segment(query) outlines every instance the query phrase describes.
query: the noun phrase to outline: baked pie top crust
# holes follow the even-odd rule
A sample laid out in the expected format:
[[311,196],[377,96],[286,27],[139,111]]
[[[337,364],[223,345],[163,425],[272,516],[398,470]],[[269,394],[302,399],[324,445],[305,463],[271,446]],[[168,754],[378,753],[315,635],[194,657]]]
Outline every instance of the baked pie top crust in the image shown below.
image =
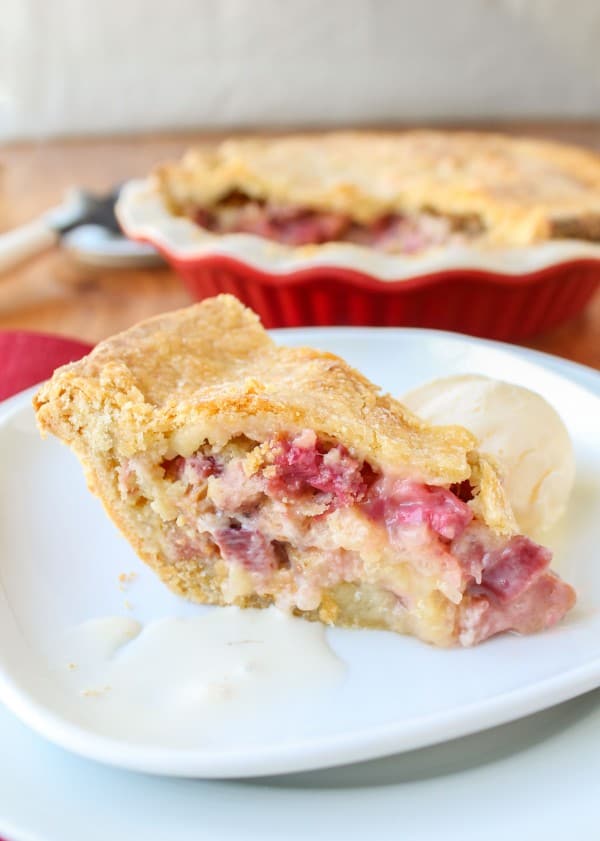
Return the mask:
[[192,455],[203,440],[219,445],[241,434],[263,441],[276,435],[293,435],[310,428],[325,440],[339,441],[356,457],[368,462],[373,468],[428,483],[447,486],[469,480],[476,494],[470,504],[475,514],[498,533],[515,533],[516,525],[495,464],[478,452],[476,438],[459,426],[429,426],[338,357],[315,349],[278,347],[266,333],[255,314],[230,295],[222,295],[193,306],[151,319],[103,342],[84,359],[59,368],[33,399],[41,429],[55,433],[80,453],[89,452],[117,460],[150,451],[157,459]]
[[485,231],[480,240],[491,245],[525,245],[557,236],[598,238],[588,232],[592,229],[600,236],[600,156],[592,151],[552,142],[487,133],[434,131],[396,133],[340,132],[318,135],[301,135],[267,139],[229,139],[218,146],[192,149],[177,163],[163,165],[155,171],[162,191],[176,213],[192,206],[209,208],[237,191],[252,198],[284,206],[295,206],[344,214],[365,225],[387,214],[431,212],[456,218],[477,219]]

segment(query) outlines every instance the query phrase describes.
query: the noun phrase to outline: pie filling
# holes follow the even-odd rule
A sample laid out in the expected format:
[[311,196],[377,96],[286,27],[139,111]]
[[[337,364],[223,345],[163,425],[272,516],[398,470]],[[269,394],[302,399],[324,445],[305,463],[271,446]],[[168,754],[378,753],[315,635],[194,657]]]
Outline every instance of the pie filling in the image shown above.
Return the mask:
[[218,450],[205,443],[192,455],[149,464],[142,455],[124,462],[119,469],[119,487],[122,497],[135,505],[148,505],[166,522],[164,551],[172,564],[197,564],[219,587],[222,600],[241,603],[249,594],[284,608],[323,616],[329,597],[345,608],[345,625],[354,610],[361,623],[412,633],[431,642],[473,644],[501,631],[532,632],[555,624],[574,603],[573,590],[548,569],[552,554],[522,535],[501,538],[475,517],[469,503],[475,490],[468,483],[447,487],[428,485],[405,476],[386,475],[355,457],[339,443],[319,439],[313,431],[307,430],[293,437],[277,436],[261,444],[240,435]]
[[[203,228],[217,234],[249,233],[294,247],[332,242],[347,242],[394,254],[416,254],[436,247],[452,245],[469,245],[485,234],[485,226],[477,214],[449,215],[426,210],[410,213],[387,213],[368,223],[361,223],[342,213],[312,209],[308,207],[289,206],[252,198],[236,190],[208,209],[192,205],[185,208],[183,212]],[[551,219],[548,234],[549,239],[576,239],[596,242],[600,241],[600,214],[588,214],[575,217]]]
[[292,246],[298,246],[331,242],[346,242],[373,248],[386,252],[412,254],[437,246],[463,243],[481,233],[482,225],[476,216],[443,216],[428,212],[410,214],[388,213],[367,224],[361,224],[342,213],[323,211],[303,207],[285,206],[254,199],[238,192],[231,194],[209,209],[193,207],[187,213],[202,227],[217,234],[248,233]]

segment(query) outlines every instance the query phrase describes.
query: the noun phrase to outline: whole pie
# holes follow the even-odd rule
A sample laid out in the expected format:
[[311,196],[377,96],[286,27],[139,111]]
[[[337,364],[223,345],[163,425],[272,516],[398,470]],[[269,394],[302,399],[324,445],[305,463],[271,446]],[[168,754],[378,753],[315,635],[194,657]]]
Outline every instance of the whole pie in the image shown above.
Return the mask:
[[592,151],[546,141],[472,132],[416,131],[397,134],[347,133],[224,141],[221,145],[190,150],[179,163],[167,164],[157,169],[159,188],[172,212],[192,218],[200,227],[219,235],[238,233],[253,234],[294,247],[342,241],[398,254],[414,254],[436,247],[456,245],[485,248],[518,247],[553,239],[576,239],[600,241],[600,156]]
[[279,347],[266,334],[255,315],[232,296],[219,296],[194,306],[149,320],[98,345],[85,359],[60,368],[33,399],[40,427],[70,444],[82,462],[89,486],[134,548],[172,590],[199,602],[258,607],[274,604],[287,611],[341,626],[383,628],[410,634],[437,645],[471,645],[501,631],[534,632],[557,623],[575,602],[574,590],[549,570],[551,553],[518,532],[495,465],[478,452],[475,438],[461,426],[428,426],[335,355],[311,349]]

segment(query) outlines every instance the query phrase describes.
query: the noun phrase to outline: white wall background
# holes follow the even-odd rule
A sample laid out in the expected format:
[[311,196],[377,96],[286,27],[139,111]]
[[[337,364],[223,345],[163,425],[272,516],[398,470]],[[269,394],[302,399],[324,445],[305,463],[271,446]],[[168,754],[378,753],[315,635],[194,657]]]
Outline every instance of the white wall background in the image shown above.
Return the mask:
[[600,117],[600,0],[0,0],[0,139],[160,128],[322,124],[503,117]]

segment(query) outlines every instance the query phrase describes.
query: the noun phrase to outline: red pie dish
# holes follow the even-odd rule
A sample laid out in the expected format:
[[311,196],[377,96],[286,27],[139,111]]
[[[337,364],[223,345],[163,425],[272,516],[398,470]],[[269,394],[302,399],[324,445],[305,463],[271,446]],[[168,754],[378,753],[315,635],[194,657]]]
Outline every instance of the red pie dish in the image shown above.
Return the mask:
[[503,340],[518,340],[560,324],[578,313],[592,296],[600,277],[600,158],[594,153],[556,144],[472,133],[414,132],[401,135],[338,134],[259,141],[228,141],[215,149],[189,152],[180,163],[164,166],[146,180],[127,183],[121,194],[116,213],[127,236],[156,246],[182,277],[194,299],[200,300],[221,292],[232,293],[258,313],[267,327],[317,325],[418,326],[450,330]]

